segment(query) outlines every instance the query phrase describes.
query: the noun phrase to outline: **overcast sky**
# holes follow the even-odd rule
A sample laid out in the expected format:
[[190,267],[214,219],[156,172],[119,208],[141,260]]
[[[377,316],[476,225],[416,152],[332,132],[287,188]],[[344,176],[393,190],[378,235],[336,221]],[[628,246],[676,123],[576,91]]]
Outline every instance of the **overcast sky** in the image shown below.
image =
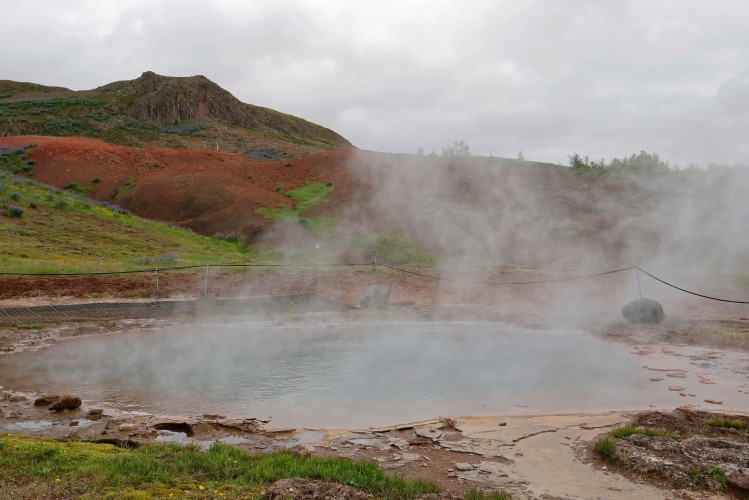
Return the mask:
[[616,0],[328,1],[280,0],[258,1],[59,0],[37,1],[0,0],[0,56],[3,62],[0,78],[87,90],[116,80],[133,79],[148,69],[171,77],[203,74],[246,102],[271,107],[331,127],[361,148],[395,152],[437,151],[457,139],[464,139],[477,154],[515,157],[521,149],[527,159],[566,163],[569,153],[609,158],[646,150],[680,164],[717,162],[749,164],[749,2],[742,0]]

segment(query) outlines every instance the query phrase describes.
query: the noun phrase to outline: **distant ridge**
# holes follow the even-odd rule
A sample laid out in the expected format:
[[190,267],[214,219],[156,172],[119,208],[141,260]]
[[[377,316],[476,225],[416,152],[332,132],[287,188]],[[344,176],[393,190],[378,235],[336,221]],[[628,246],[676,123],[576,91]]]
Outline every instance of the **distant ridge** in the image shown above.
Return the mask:
[[0,80],[0,136],[21,135],[77,136],[95,138],[121,145],[219,148],[240,153],[258,151],[267,156],[292,156],[322,149],[350,148],[351,143],[334,131],[303,119],[264,107],[243,103],[226,90],[202,75],[186,77],[168,77],[147,70],[137,79],[114,82],[92,90],[78,91],[29,83]]

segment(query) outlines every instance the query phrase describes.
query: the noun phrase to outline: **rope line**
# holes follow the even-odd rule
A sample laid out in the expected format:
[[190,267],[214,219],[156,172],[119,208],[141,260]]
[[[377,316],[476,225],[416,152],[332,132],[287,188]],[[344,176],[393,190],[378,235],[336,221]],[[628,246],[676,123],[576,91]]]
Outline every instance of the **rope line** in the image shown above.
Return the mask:
[[[235,263],[213,263],[119,271],[86,272],[72,273],[36,273],[0,272],[0,276],[45,276],[52,277],[57,276],[70,277],[117,275],[144,273],[154,273],[193,269],[198,269],[216,267],[252,267],[269,268],[292,267],[308,268],[313,267],[351,267],[372,266],[385,268],[397,272],[433,280],[446,281],[477,285],[504,286],[546,284],[575,281],[613,274],[633,270],[638,271],[669,287],[685,293],[706,299],[727,303],[742,304],[749,304],[749,301],[733,300],[706,295],[685,289],[668,282],[650,273],[639,266],[630,266],[619,269],[584,275],[543,280],[504,282],[500,281],[494,282],[467,281],[426,274],[397,267],[375,261],[366,263],[302,264],[297,263],[281,264]],[[638,277],[638,289],[639,287],[639,274]]]
[[488,285],[498,286],[503,285],[519,285],[542,284],[562,282],[572,281],[613,274],[638,268],[635,266],[630,266],[625,268],[585,275],[563,278],[517,282],[486,282],[466,281],[425,274],[407,270],[380,263],[376,266],[384,267],[399,272],[435,280],[458,282],[467,284]]
[[65,276],[69,277],[82,276],[111,275],[115,275],[145,273],[152,273],[168,271],[192,269],[199,269],[211,267],[336,267],[359,266],[371,266],[373,263],[350,263],[328,264],[265,264],[233,263],[209,263],[207,264],[201,264],[143,269],[116,271],[65,273],[42,273],[0,272],[0,276]]
[[638,266],[634,266],[639,270],[648,276],[665,285],[685,293],[711,300],[730,303],[741,304],[749,304],[749,301],[741,301],[719,298],[698,293],[691,291],[685,289],[672,284],[661,279],[646,271]]

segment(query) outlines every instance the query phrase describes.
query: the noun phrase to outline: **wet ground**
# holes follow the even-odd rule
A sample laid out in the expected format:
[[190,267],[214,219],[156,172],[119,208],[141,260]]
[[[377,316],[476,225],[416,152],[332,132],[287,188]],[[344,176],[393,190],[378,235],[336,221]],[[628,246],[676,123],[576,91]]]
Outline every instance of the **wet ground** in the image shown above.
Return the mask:
[[[429,479],[453,492],[462,492],[475,485],[487,489],[505,489],[518,498],[720,498],[722,494],[685,488],[677,489],[648,475],[609,470],[590,453],[591,443],[608,431],[636,420],[636,414],[619,405],[605,409],[618,411],[586,414],[571,410],[569,415],[489,416],[500,410],[477,412],[488,416],[434,419],[418,424],[356,430],[282,428],[264,413],[241,418],[218,414],[168,418],[152,408],[135,410],[84,398],[81,409],[53,413],[44,406],[33,407],[33,395],[4,390],[0,402],[0,432],[67,438],[104,440],[117,443],[153,441],[195,442],[204,447],[219,439],[250,451],[262,452],[288,448],[304,454],[361,457],[378,461],[384,469],[407,477]],[[665,306],[667,319],[657,326],[628,325],[617,314],[623,302],[621,294],[609,292],[628,285],[622,277],[610,278],[595,286],[560,293],[552,288],[521,287],[491,290],[425,286],[422,279],[393,275],[385,277],[395,286],[389,311],[298,315],[292,312],[264,320],[281,327],[311,321],[323,328],[343,322],[479,320],[513,325],[522,329],[581,328],[635,363],[643,392],[654,396],[651,404],[667,410],[688,405],[715,412],[733,408],[745,413],[749,394],[749,312],[740,306],[708,303],[691,298],[655,295]],[[217,324],[237,317],[197,318],[189,320],[116,320],[0,327],[0,349],[8,353],[35,349],[77,337],[178,327],[187,324]],[[317,292],[334,299],[355,304],[366,285],[384,280],[382,273],[322,273],[318,281],[259,276],[258,283],[278,294]],[[111,296],[86,297],[86,281],[66,281],[74,286],[70,297],[20,297],[4,300],[2,306],[59,304],[121,299],[121,294],[143,285],[135,282],[123,282],[120,291]],[[172,298],[191,299],[191,282],[185,277],[171,282]],[[240,276],[222,276],[220,281],[228,294],[247,289]],[[501,279],[524,280],[536,276],[523,270],[509,270]],[[462,415],[475,412],[451,411],[440,415]],[[31,294],[38,283],[25,282]]]

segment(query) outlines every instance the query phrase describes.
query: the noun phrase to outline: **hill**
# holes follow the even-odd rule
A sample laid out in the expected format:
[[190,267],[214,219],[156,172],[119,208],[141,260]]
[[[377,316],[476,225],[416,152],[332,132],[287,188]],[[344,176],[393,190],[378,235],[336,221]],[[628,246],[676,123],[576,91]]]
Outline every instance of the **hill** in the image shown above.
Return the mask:
[[[319,152],[287,160],[262,160],[235,153],[185,149],[121,147],[90,139],[38,137],[0,137],[0,147],[25,149],[8,157],[6,173],[52,185],[72,196],[87,196],[99,203],[114,203],[137,215],[193,229],[212,241],[227,237],[269,249],[334,260],[363,262],[377,254],[381,262],[430,264],[439,261],[449,267],[465,269],[463,279],[482,281],[482,266],[491,265],[553,269],[602,270],[639,264],[666,274],[673,272],[685,286],[707,284],[738,285],[741,293],[749,282],[749,238],[743,237],[749,206],[744,191],[749,173],[741,169],[671,171],[621,178],[592,174],[558,166],[497,158],[468,157],[460,158],[386,154],[352,149]],[[60,212],[61,220],[37,239],[18,237],[27,250],[10,243],[4,250],[18,262],[55,253],[73,227],[86,226],[85,238],[64,250],[76,256],[77,248],[120,235],[121,228],[75,218],[71,212]],[[103,253],[132,260],[136,254],[158,254],[157,250],[138,250],[123,251]],[[0,224],[16,227],[16,219],[3,211]],[[6,198],[4,211],[14,203]],[[216,252],[216,260],[227,260]],[[88,259],[99,253],[91,250]]]
[[226,150],[260,158],[280,158],[318,151],[352,146],[347,140],[335,132],[306,120],[270,109],[241,102],[228,92],[204,76],[169,77],[145,71],[138,79],[114,82],[92,90],[76,91],[60,87],[49,87],[37,84],[0,80],[0,137],[14,135],[72,136],[95,138],[117,145],[161,147],[185,147]]
[[[65,272],[122,270],[165,265],[186,265],[220,261],[250,261],[258,255],[250,246],[220,238],[209,238],[184,229],[160,222],[142,219],[106,202],[96,202],[77,193],[58,189],[3,170],[0,175],[0,266],[4,272]],[[24,149],[0,148],[0,161],[6,166],[16,163],[24,156]]]

